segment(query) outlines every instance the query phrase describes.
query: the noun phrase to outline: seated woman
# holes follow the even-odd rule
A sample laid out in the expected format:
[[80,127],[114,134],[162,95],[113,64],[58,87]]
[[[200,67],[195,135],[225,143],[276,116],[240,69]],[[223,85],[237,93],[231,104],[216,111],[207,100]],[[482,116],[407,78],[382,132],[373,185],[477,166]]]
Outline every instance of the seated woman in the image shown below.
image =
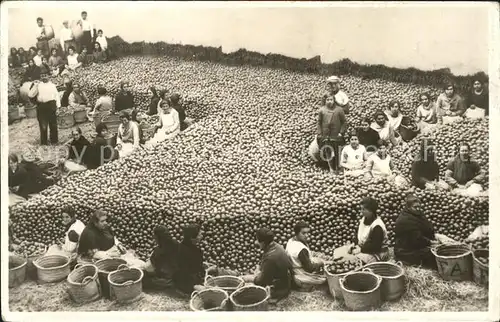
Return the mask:
[[82,131],[80,127],[77,127],[72,130],[72,139],[65,144],[68,148],[68,158],[65,160],[63,160],[65,168],[69,173],[83,171],[87,169],[87,165],[89,156],[91,152],[91,146],[89,141],[83,136]]
[[65,88],[63,93],[61,97],[61,107],[65,107],[69,106],[69,95],[72,93],[73,89],[73,81],[72,81],[68,78],[66,78],[64,82],[64,86]]
[[143,282],[145,288],[162,289],[174,286],[174,280],[173,280],[178,268],[178,259],[179,243],[173,239],[166,226],[160,225],[155,228],[153,233],[157,246],[153,251],[143,270],[145,275]]
[[170,96],[169,101],[169,102],[172,107],[172,108],[176,110],[179,116],[180,126],[180,131],[183,131],[188,127],[193,124],[193,120],[190,118],[186,116],[186,113],[184,108],[181,104],[181,98],[179,94],[175,93]]
[[361,202],[361,211],[362,217],[359,224],[357,233],[354,237],[354,243],[335,249],[334,254],[334,259],[343,258],[344,260],[355,257],[359,259],[365,264],[376,262],[389,260],[389,253],[387,241],[387,230],[384,223],[377,214],[378,206],[378,202],[374,199],[370,197],[364,197]]
[[75,71],[82,66],[82,64],[79,60],[79,56],[76,52],[74,46],[70,46],[68,50],[67,60],[67,64],[65,66],[65,70],[63,74],[70,72]]
[[80,237],[82,233],[85,228],[85,226],[80,220],[76,219],[76,215],[74,210],[70,207],[65,207],[62,212],[62,221],[65,227],[65,235],[62,240],[61,244],[56,244],[49,247],[46,254],[61,254],[72,258],[76,261],[78,242]]
[[163,113],[160,114],[159,119],[159,123],[157,126],[158,129],[156,133],[146,144],[148,146],[154,146],[161,142],[172,139],[180,133],[180,126],[179,115],[176,110],[171,107],[166,101],[162,101],[161,106]]
[[118,157],[118,153],[113,146],[112,137],[108,131],[107,125],[103,123],[99,123],[96,127],[96,132],[97,134],[92,144],[91,149],[91,157],[89,158],[88,167],[91,169],[95,169],[98,167],[117,159]]
[[98,124],[100,123],[100,120],[102,116],[102,113],[107,112],[113,110],[113,101],[112,97],[108,95],[106,88],[99,86],[97,90],[99,96],[97,100],[96,101],[95,105],[90,111],[91,116],[92,114],[92,120],[90,121],[95,121],[97,125]]
[[125,111],[120,111],[120,117],[121,123],[118,128],[117,139],[117,145],[116,147],[119,153],[119,157],[122,158],[127,156],[131,154],[135,149],[139,147],[140,139],[140,135],[138,125],[132,121],[129,113]]
[[88,53],[88,49],[84,46],[79,56],[78,55],[78,60],[82,65],[82,67],[87,67],[93,64],[93,55]]
[[420,95],[420,100],[421,104],[418,106],[417,111],[416,121],[419,127],[421,133],[425,135],[434,129],[437,125],[437,119],[436,104],[431,101],[429,94],[424,93]]
[[379,147],[380,141],[381,143],[380,137],[377,131],[373,130],[370,126],[371,122],[370,118],[366,117],[361,121],[361,128],[357,129],[356,133],[360,144],[364,146],[366,150],[367,157],[376,152]]
[[18,50],[18,54],[20,66],[21,66],[25,67],[28,63],[29,59],[28,57],[28,53],[25,51],[23,47],[20,47]]
[[64,69],[64,63],[63,59],[59,56],[57,54],[57,50],[58,49],[54,48],[51,51],[51,55],[48,61],[48,66],[49,66],[51,70],[53,75],[56,76],[60,74]]
[[391,158],[387,151],[387,143],[383,142],[380,145],[379,150],[375,153],[370,156],[367,161],[367,166],[365,174],[365,179],[378,178],[386,178],[389,182],[393,182],[397,185],[402,186],[406,184],[406,179],[399,175],[395,169]]
[[311,290],[316,286],[324,284],[326,282],[326,278],[324,274],[320,272],[321,268],[325,264],[322,259],[313,257],[308,245],[308,238],[310,231],[309,225],[306,222],[302,221],[294,225],[294,234],[296,235],[289,240],[286,245],[286,252],[292,263],[295,283],[300,289],[307,290]]
[[376,131],[379,135],[381,141],[386,142],[386,144],[390,143],[394,146],[397,146],[400,142],[402,138],[396,138],[396,134],[394,130],[391,126],[388,118],[385,113],[381,111],[377,111],[374,116],[375,121],[371,124],[371,128]]
[[447,183],[439,178],[439,166],[435,159],[434,148],[431,139],[422,139],[419,155],[415,159],[412,165],[411,173],[413,185],[421,189],[435,190],[436,189],[450,189]]
[[486,174],[477,162],[471,160],[471,148],[469,144],[464,142],[459,145],[459,154],[449,162],[445,174],[445,180],[453,190],[453,192],[459,194],[471,197],[482,196],[487,196],[488,192],[483,190],[482,183],[484,182]]
[[444,92],[438,96],[436,103],[436,108],[438,119],[439,124],[447,124],[455,122],[461,120],[466,110],[466,104],[464,99],[457,93],[454,85],[450,83],[444,86]]
[[151,94],[151,100],[148,111],[148,115],[152,116],[158,114],[158,108],[160,100],[161,99],[157,92],[156,88],[153,86],[151,86],[149,90],[150,90]]
[[365,171],[365,162],[367,159],[366,154],[366,150],[364,146],[359,144],[359,140],[357,134],[353,133],[349,140],[350,144],[346,146],[342,149],[340,165],[345,171],[344,172],[345,175],[352,176],[356,177],[364,175]]
[[40,73],[43,74],[51,74],[51,69],[49,65],[48,66],[48,61],[46,57],[44,57],[46,56],[42,57],[42,61],[39,67],[40,69]]
[[421,202],[419,198],[413,195],[409,195],[406,199],[406,205],[396,220],[394,229],[395,237],[394,236],[395,244],[394,249],[395,259],[403,262],[407,264],[421,266],[428,268],[437,269],[436,259],[430,250],[431,247],[436,246],[441,243],[453,243],[453,240],[443,235],[436,234],[433,225],[426,217],[422,211],[421,206]]
[[8,66],[12,68],[14,68],[21,67],[20,58],[18,52],[18,50],[14,47],[12,47],[8,59]]
[[401,105],[398,101],[394,100],[389,103],[389,109],[384,112],[386,115],[388,119],[389,126],[393,129],[396,136],[397,137],[399,137],[399,128],[403,119],[403,115],[400,110],[401,109]]
[[124,260],[132,267],[142,269],[146,263],[138,259],[132,251],[127,251],[123,245],[116,238],[107,222],[108,216],[103,210],[96,210],[91,216],[88,224],[83,231],[80,237],[78,248],[78,257],[77,261],[83,263],[89,262],[106,258],[120,258]]
[[98,63],[103,63],[107,61],[107,56],[105,51],[103,51],[99,42],[95,42],[94,46],[94,50],[92,55],[93,57],[93,62]]
[[483,118],[489,115],[489,96],[487,88],[484,87],[483,81],[479,79],[475,79],[473,84],[473,88],[471,92],[467,98],[466,105],[467,109],[464,115],[466,118],[470,118],[474,119]]
[[33,59],[28,60],[28,67],[27,67],[23,77],[23,82],[28,82],[28,81],[32,82],[36,80],[40,80],[40,78],[41,72],[39,67],[35,65],[35,63]]
[[83,108],[85,109],[90,105],[86,93],[83,91],[78,83],[73,83],[72,85],[73,89],[68,98],[68,103],[70,107],[77,108]]

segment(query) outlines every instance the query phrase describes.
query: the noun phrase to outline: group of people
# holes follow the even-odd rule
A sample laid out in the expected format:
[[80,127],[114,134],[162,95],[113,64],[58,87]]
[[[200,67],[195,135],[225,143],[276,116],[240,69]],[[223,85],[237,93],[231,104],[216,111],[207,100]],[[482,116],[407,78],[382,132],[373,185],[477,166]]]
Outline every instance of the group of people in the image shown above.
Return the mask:
[[81,67],[92,65],[94,63],[105,63],[109,58],[108,42],[101,29],[96,32],[92,25],[87,19],[87,13],[82,11],[81,18],[77,23],[82,33],[80,38],[76,40],[72,30],[69,26],[69,22],[65,20],[59,36],[59,43],[51,41],[54,37],[53,30],[49,26],[44,25],[43,18],[37,18],[36,46],[31,47],[26,51],[22,48],[11,48],[9,59],[9,66],[13,68],[20,67],[26,67],[24,81],[34,81],[40,79],[40,74],[49,73],[55,76],[68,74],[75,71]]
[[[375,113],[373,122],[369,117],[362,120],[361,127],[347,134],[347,117],[350,107],[349,100],[346,94],[340,90],[340,79],[333,75],[327,81],[329,91],[324,97],[324,104],[319,111],[316,136],[309,146],[309,154],[314,161],[335,173],[343,172],[346,176],[372,178],[385,178],[390,182],[402,187],[409,183],[395,168],[390,155],[390,149],[400,144],[403,140],[401,129],[410,119],[401,113],[401,104],[396,101],[390,102],[388,111],[379,110]],[[460,145],[461,152],[449,163],[447,172],[440,176],[431,141],[424,139],[421,153],[413,165],[411,182],[416,186],[423,189],[453,189],[457,192],[473,196],[485,194],[481,186],[484,180],[485,174],[478,164],[470,160],[471,155],[470,146],[464,144]],[[473,84],[473,90],[465,101],[457,92],[452,84],[445,85],[443,94],[438,96],[436,103],[432,102],[429,95],[424,93],[420,97],[421,103],[417,109],[416,123],[418,132],[427,134],[435,127],[441,124],[449,124],[465,117],[472,118],[483,118],[488,115],[489,107],[488,94],[481,81],[477,78]]]

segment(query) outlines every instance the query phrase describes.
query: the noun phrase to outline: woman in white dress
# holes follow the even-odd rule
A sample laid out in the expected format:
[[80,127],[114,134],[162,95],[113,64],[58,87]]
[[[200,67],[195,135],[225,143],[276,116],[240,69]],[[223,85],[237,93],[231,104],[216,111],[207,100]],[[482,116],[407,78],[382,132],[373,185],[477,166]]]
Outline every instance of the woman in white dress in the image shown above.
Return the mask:
[[67,206],[62,213],[62,221],[65,226],[65,235],[60,244],[56,244],[49,247],[46,254],[61,254],[69,257],[75,260],[77,255],[76,254],[78,245],[78,241],[80,236],[84,230],[85,226],[80,220],[76,219],[76,215],[73,209]]
[[403,115],[400,110],[401,106],[399,102],[397,101],[391,101],[389,104],[389,108],[385,113],[388,119],[389,126],[394,130],[396,136],[397,136],[399,132],[399,128],[401,125],[403,119]]
[[78,69],[82,64],[78,59],[78,55],[75,50],[75,47],[71,46],[70,46],[68,50],[67,63],[65,66],[65,70],[61,73],[61,75],[65,74],[69,71],[74,71]]
[[366,178],[386,178],[389,182],[394,183],[399,186],[404,186],[408,184],[407,180],[398,174],[398,173],[395,169],[391,158],[387,151],[387,144],[384,142],[382,142],[377,152],[372,155],[368,158],[367,165]]
[[130,155],[138,146],[139,148],[140,138],[139,129],[137,124],[131,120],[131,117],[129,113],[125,111],[120,112],[120,117],[121,123],[118,129],[116,150],[117,148],[119,155],[120,158]]
[[178,112],[169,105],[167,101],[161,101],[161,112],[159,116],[159,124],[156,126],[159,128],[155,135],[145,144],[149,147],[156,145],[161,142],[172,139],[180,133],[180,124]]
[[342,149],[340,165],[344,170],[344,174],[348,176],[352,176],[356,177],[364,175],[365,161],[367,160],[366,151],[365,147],[359,143],[358,137],[355,133],[350,136],[350,144],[346,146]]
[[427,134],[437,126],[437,121],[436,104],[431,101],[429,94],[425,93],[420,95],[420,101],[421,103],[417,109],[416,121],[422,134]]

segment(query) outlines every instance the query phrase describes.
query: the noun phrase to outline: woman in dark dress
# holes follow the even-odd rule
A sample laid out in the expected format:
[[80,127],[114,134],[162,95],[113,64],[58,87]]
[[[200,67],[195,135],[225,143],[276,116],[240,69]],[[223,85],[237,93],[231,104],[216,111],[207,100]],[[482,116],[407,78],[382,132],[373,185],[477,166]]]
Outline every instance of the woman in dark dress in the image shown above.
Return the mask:
[[115,111],[119,111],[126,110],[130,109],[131,111],[134,107],[134,98],[132,94],[129,89],[130,85],[128,81],[121,82],[119,94],[116,95],[115,100]]
[[92,150],[91,157],[89,161],[89,168],[94,169],[100,166],[117,159],[118,157],[118,152],[114,148],[112,140],[110,140],[110,136],[106,124],[101,123],[96,126],[96,130],[97,134],[93,142],[92,146]]
[[70,80],[68,80],[65,84],[65,89],[63,94],[61,98],[61,105],[62,107],[66,107],[69,106],[69,97],[73,90],[73,82]]
[[[467,99],[467,108],[470,110],[479,109],[483,111],[485,116],[489,116],[489,96],[488,91],[485,87],[483,83],[480,79],[475,79],[473,84],[473,88]],[[467,110],[466,113],[467,116]]]
[[9,67],[14,68],[19,67],[21,66],[20,59],[18,53],[18,51],[14,46],[11,50],[10,54],[8,58]]
[[151,85],[150,90],[152,94],[151,99],[151,101],[149,107],[148,115],[150,115],[150,116],[158,114],[158,104],[160,100],[160,96],[159,96],[157,91],[155,87]]
[[35,65],[35,63],[33,59],[29,59],[29,64],[26,70],[23,78],[23,82],[31,81],[40,80],[41,71],[39,67]]
[[18,50],[18,52],[19,62],[21,66],[28,63],[28,53],[23,49],[25,48],[21,47]]

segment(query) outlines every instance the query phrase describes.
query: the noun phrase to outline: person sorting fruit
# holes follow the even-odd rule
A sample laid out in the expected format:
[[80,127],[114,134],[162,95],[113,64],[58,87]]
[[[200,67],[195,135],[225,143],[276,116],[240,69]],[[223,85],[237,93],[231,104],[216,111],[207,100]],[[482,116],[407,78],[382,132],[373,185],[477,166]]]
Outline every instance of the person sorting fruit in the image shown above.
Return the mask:
[[454,191],[452,192],[471,197],[474,197],[489,194],[483,190],[482,184],[485,180],[486,174],[479,164],[471,159],[471,148],[469,144],[464,142],[459,145],[459,153],[448,163],[445,175],[445,180]]
[[62,159],[61,161],[64,165],[65,169],[70,173],[75,172],[85,171],[86,170],[91,151],[91,145],[89,141],[84,137],[82,131],[80,127],[76,127],[71,131],[72,138],[65,145],[68,149],[68,155],[67,159]]
[[357,233],[354,237],[354,242],[338,248],[334,250],[334,262],[339,260],[346,261],[352,260],[355,256],[365,264],[389,260],[389,255],[387,231],[386,227],[381,218],[377,215],[378,205],[378,201],[370,197],[364,197],[361,202],[361,213],[362,217],[359,223]]
[[461,120],[463,115],[466,110],[466,105],[465,101],[456,91],[454,84],[446,84],[444,87],[444,92],[438,96],[436,104],[438,119],[439,124],[447,124],[455,122]]
[[281,245],[274,241],[274,234],[269,228],[260,228],[256,233],[256,240],[260,248],[264,251],[260,264],[256,269],[253,275],[246,275],[241,278],[248,283],[253,283],[262,287],[271,286],[271,302],[276,302],[290,295],[293,275],[293,268],[292,263],[285,250]]
[[162,101],[161,104],[162,113],[159,116],[159,122],[156,126],[158,129],[153,137],[147,142],[146,141],[146,146],[151,147],[156,145],[164,141],[172,139],[180,133],[180,124],[179,115],[177,111],[166,101]]
[[388,153],[388,147],[386,142],[382,141],[379,148],[377,152],[368,157],[365,175],[365,179],[379,178],[383,178],[387,179],[390,183],[394,183],[398,186],[403,186],[407,184],[406,179],[400,175],[398,171],[395,168],[390,155]]
[[76,261],[77,253],[78,242],[80,237],[82,233],[85,228],[85,226],[80,220],[76,219],[76,214],[74,210],[70,207],[65,207],[62,212],[62,221],[65,227],[65,235],[62,239],[61,244],[56,244],[49,247],[46,254],[48,255],[57,254],[61,254],[70,257]]
[[174,239],[172,237],[167,227],[160,225],[155,227],[153,233],[157,246],[152,252],[150,258],[146,263],[143,269],[144,275],[143,284],[145,288],[152,289],[163,289],[175,286],[174,285],[174,277],[178,269],[178,261],[179,243]]
[[391,126],[388,117],[383,111],[379,110],[374,114],[374,120],[370,127],[378,133],[381,141],[392,144],[392,146],[396,146],[400,143],[401,139],[400,137],[397,139],[395,131]]
[[127,81],[122,81],[120,84],[120,90],[115,97],[115,110],[119,112],[119,111],[128,110],[133,110],[134,106],[135,106],[134,102],[134,98],[132,94],[129,89],[130,85],[131,84]]
[[425,135],[435,128],[437,125],[437,119],[436,104],[431,101],[430,95],[426,93],[422,93],[420,96],[420,100],[421,104],[418,106],[417,111],[416,122],[419,128],[420,132]]
[[108,128],[105,123],[99,123],[96,127],[96,136],[92,144],[88,167],[92,169],[98,168],[100,166],[117,159],[118,157],[118,151],[114,149],[112,139],[112,135],[109,133]]
[[453,243],[453,240],[444,235],[436,234],[432,223],[426,217],[421,208],[421,200],[413,194],[407,196],[405,206],[396,220],[394,229],[395,237],[394,236],[395,244],[394,249],[395,259],[403,262],[409,265],[415,265],[433,269],[437,269],[436,260],[430,249],[442,243]]
[[140,139],[140,134],[139,129],[137,123],[133,122],[129,113],[125,111],[120,111],[120,117],[121,123],[118,128],[116,149],[118,150],[120,158],[125,157],[131,154],[135,149],[139,147]]
[[434,147],[432,141],[427,138],[422,139],[419,153],[412,164],[411,172],[412,182],[413,185],[421,189],[434,190],[438,189],[449,190],[449,185],[445,181],[440,179],[439,174],[439,166],[435,159]]
[[361,128],[357,129],[357,135],[360,145],[363,145],[365,147],[367,156],[368,157],[377,151],[379,147],[380,142],[381,142],[380,138],[379,133],[370,127],[371,121],[370,117],[365,117],[361,123]]
[[80,236],[78,248],[78,256],[77,261],[80,263],[85,263],[106,258],[120,258],[126,261],[129,266],[141,269],[145,266],[145,262],[137,258],[133,251],[127,251],[126,249],[113,234],[112,230],[107,221],[109,216],[102,210],[96,210],[91,216],[87,225]]
[[470,118],[474,119],[483,118],[489,115],[489,95],[487,90],[484,86],[483,82],[479,79],[475,79],[473,83],[473,88],[470,94],[468,95],[466,105],[467,109],[464,115],[466,118]]
[[359,144],[359,140],[357,134],[353,132],[349,140],[350,144],[345,146],[342,150],[341,157],[342,158],[340,164],[341,168],[344,169],[344,174],[348,176],[358,177],[359,176],[363,176],[365,172],[365,163],[367,159],[365,146]]
[[328,96],[333,96],[335,99],[335,104],[343,108],[345,114],[349,114],[350,110],[350,102],[348,96],[341,90],[340,89],[340,78],[336,76],[332,76],[327,79],[328,90],[328,94],[325,95],[323,99],[324,99],[325,101]]
[[326,277],[320,272],[325,262],[320,258],[313,257],[308,245],[308,237],[310,233],[310,227],[306,222],[300,221],[294,225],[294,236],[286,243],[286,252],[290,259],[292,264],[294,274],[293,276],[295,284],[301,289],[306,290],[311,290],[316,286],[323,285],[326,281]]
[[335,102],[335,98],[332,96],[328,96],[325,101],[325,106],[322,107],[319,112],[317,126],[317,135],[315,139],[311,144],[309,150],[311,157],[317,162],[321,162],[326,161],[331,172],[338,173],[340,164],[340,155],[341,147],[344,143],[344,135],[347,127],[347,123],[345,113],[342,107]]

